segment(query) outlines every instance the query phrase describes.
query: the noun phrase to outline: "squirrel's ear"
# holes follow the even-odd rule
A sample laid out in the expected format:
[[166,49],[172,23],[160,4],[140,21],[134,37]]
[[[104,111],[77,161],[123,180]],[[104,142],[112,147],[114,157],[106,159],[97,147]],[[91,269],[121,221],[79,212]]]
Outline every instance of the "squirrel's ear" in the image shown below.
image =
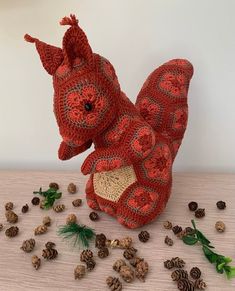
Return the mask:
[[49,45],[41,41],[36,38],[31,37],[31,36],[27,34],[23,38],[28,42],[35,43],[37,51],[38,51],[42,64],[46,71],[51,75],[53,75],[56,71],[60,64],[62,63],[63,59],[63,54],[62,49],[59,48],[54,46]]
[[78,26],[78,21],[75,16],[71,14],[70,17],[64,17],[60,22],[61,25],[69,25],[71,26],[66,32],[63,38],[63,47],[64,61],[68,66],[72,66],[73,60],[78,57],[79,58],[83,59],[90,65],[94,64],[93,63],[93,55],[92,50],[89,44],[86,36],[82,29]]

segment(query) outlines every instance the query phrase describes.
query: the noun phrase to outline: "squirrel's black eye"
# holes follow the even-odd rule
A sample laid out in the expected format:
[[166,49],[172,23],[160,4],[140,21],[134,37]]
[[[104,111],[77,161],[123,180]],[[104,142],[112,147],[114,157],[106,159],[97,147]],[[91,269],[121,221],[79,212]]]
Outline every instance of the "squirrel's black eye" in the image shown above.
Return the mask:
[[91,111],[92,109],[92,104],[88,102],[86,103],[85,103],[84,107],[86,111]]

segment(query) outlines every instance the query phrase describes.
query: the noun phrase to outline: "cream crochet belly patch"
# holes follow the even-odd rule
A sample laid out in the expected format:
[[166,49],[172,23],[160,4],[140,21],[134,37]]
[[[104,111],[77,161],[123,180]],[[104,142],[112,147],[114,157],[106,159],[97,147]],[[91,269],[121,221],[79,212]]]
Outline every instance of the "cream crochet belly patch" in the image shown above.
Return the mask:
[[96,194],[103,198],[111,201],[116,202],[120,199],[119,198],[125,190],[127,188],[137,180],[133,167],[134,166],[127,166],[116,170],[98,173],[95,173],[93,177],[93,181],[94,189]]

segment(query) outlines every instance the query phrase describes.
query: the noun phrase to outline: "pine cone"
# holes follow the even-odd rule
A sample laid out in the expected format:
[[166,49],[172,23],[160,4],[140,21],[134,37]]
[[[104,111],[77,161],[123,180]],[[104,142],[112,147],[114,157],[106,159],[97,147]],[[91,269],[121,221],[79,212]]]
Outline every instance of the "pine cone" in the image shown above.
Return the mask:
[[184,230],[180,231],[182,232],[177,233],[177,235],[176,235],[179,239],[183,239],[183,237],[187,235],[185,228]]
[[5,214],[6,218],[9,223],[17,223],[18,221],[18,215],[14,212],[11,210],[9,210],[5,212]]
[[220,221],[217,221],[215,225],[216,230],[221,233],[225,231],[226,226],[225,226],[224,222]]
[[173,264],[172,260],[168,260],[164,262],[164,266],[166,269],[170,269],[174,268],[174,262]]
[[126,266],[122,266],[120,269],[119,273],[122,278],[124,281],[129,283],[133,281],[134,279],[134,272],[129,266],[125,265]]
[[67,188],[68,192],[71,194],[75,194],[77,192],[77,188],[75,184],[74,183],[70,183]]
[[124,238],[119,241],[119,245],[118,247],[122,249],[126,249],[131,247],[133,241],[131,237],[126,237]]
[[193,201],[189,203],[188,206],[190,211],[196,211],[198,207],[198,203],[194,201]]
[[194,229],[190,227],[186,227],[185,229],[186,235],[191,235],[195,234],[195,230]]
[[195,217],[197,218],[201,218],[205,216],[205,209],[199,208],[195,211]]
[[52,182],[49,184],[49,188],[52,188],[56,190],[59,190],[59,186],[56,182]]
[[80,261],[82,262],[86,262],[92,258],[93,258],[93,252],[91,250],[87,249],[85,250],[83,250],[80,255]]
[[96,236],[95,243],[95,247],[97,248],[101,248],[105,247],[106,243],[106,237],[102,232],[101,234],[97,234]]
[[82,202],[82,200],[81,199],[77,199],[73,201],[72,204],[74,207],[78,207],[81,206]]
[[120,240],[116,239],[112,240],[108,240],[108,238],[105,243],[106,246],[112,248],[120,248]]
[[46,225],[39,225],[39,226],[35,228],[34,233],[36,235],[40,235],[46,233],[48,229]]
[[171,260],[173,264],[174,267],[177,268],[183,268],[185,266],[185,262],[181,259],[178,257],[174,257],[176,258],[172,258],[172,260]]
[[7,202],[5,205],[5,209],[6,211],[11,210],[12,210],[14,206],[12,202]]
[[190,275],[194,280],[195,278],[195,280],[200,278],[201,276],[201,272],[199,268],[197,267],[193,267],[190,271]]
[[169,221],[164,221],[163,225],[165,229],[171,230],[172,228],[172,223]]
[[201,279],[197,279],[196,281],[195,279],[194,286],[195,288],[201,290],[205,290],[207,286],[205,282]]
[[49,216],[45,216],[43,219],[43,225],[47,226],[48,228],[51,224],[51,218]]
[[74,271],[74,275],[75,279],[80,279],[85,276],[86,270],[85,271],[85,266],[83,265],[77,265],[77,266]]
[[58,255],[58,251],[56,249],[52,248],[48,249],[47,247],[47,249],[43,249],[42,254],[42,255],[44,258],[45,259],[50,260],[55,259]]
[[139,263],[145,259],[138,257],[134,257],[134,258],[129,260],[130,265],[133,265],[131,266],[136,267],[138,263]]
[[121,291],[122,289],[122,284],[118,278],[109,276],[106,280],[106,282],[111,291]]
[[34,249],[35,245],[35,240],[31,238],[31,239],[23,241],[21,248],[23,251],[28,253],[32,251]]
[[93,221],[97,221],[99,219],[99,215],[95,212],[94,211],[90,213],[89,216],[90,220]]
[[39,205],[40,201],[41,200],[37,197],[34,197],[31,201],[31,202],[34,206]]
[[123,254],[124,257],[128,260],[132,259],[136,254],[137,251],[138,250],[132,247],[131,247],[127,249],[126,249]]
[[178,281],[182,279],[188,279],[188,275],[187,271],[186,271],[182,269],[176,269],[176,270],[172,272],[171,277],[173,281]]
[[138,236],[138,237],[140,241],[145,243],[146,242],[149,240],[150,236],[150,234],[146,231],[141,231]]
[[54,206],[53,205],[53,210],[58,213],[63,212],[65,209],[65,205],[63,204],[58,204]]
[[77,221],[77,216],[74,214],[69,214],[66,219],[66,224],[76,223]]
[[7,229],[6,228],[5,235],[9,237],[14,237],[18,234],[19,230],[20,229],[16,226],[13,226],[11,227]]
[[86,261],[87,270],[90,271],[94,269],[96,264],[96,263],[93,258],[90,259]]
[[39,258],[35,255],[32,257],[32,261],[31,259],[33,267],[37,270],[38,270],[41,264],[41,259]]
[[172,230],[174,233],[176,235],[182,231],[182,227],[177,225],[173,227]]
[[173,244],[174,244],[172,239],[170,237],[166,236],[164,241],[166,245],[167,244],[169,246],[173,246]]
[[147,262],[143,260],[144,261],[140,261],[136,266],[135,274],[138,279],[144,282],[149,269],[148,263]]
[[109,255],[109,251],[107,247],[103,247],[105,248],[99,249],[98,253],[98,257],[101,258],[105,258]]
[[22,207],[21,212],[23,213],[27,213],[29,209],[29,208],[28,204],[26,204]]
[[178,281],[178,289],[181,291],[194,291],[194,286],[192,282],[187,279],[182,279]]
[[118,260],[114,263],[113,268],[116,272],[120,272],[121,267],[126,266],[126,262],[124,260],[120,259]]
[[48,241],[45,245],[46,249],[53,249],[55,247],[55,243],[50,241]]
[[218,209],[222,210],[226,208],[226,203],[223,201],[218,201],[216,204]]

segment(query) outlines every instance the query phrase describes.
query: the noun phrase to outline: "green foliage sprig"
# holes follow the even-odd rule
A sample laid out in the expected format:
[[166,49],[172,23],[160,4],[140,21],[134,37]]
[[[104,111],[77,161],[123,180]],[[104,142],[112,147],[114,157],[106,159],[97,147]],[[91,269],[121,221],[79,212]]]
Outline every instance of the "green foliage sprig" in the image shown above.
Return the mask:
[[56,192],[59,191],[53,188],[50,188],[46,191],[42,191],[42,188],[40,188],[39,191],[34,191],[33,194],[38,194],[44,197],[45,197],[45,199],[43,203],[43,208],[46,209],[50,209],[53,205],[56,199],[60,199],[62,195],[62,193],[60,192]]
[[64,225],[59,227],[58,231],[58,235],[63,237],[64,239],[69,240],[71,239],[73,243],[73,246],[77,246],[77,245],[83,248],[88,248],[89,246],[89,242],[93,240],[95,236],[95,234],[94,230],[84,225],[80,225],[76,223],[69,223],[71,224]]
[[211,264],[215,264],[216,268],[216,271],[221,274],[226,273],[228,279],[234,278],[235,276],[235,267],[228,265],[232,260],[231,258],[218,254],[211,250],[214,248],[211,244],[211,243],[205,236],[202,232],[197,229],[194,220],[191,220],[194,230],[194,231],[191,235],[187,235],[183,237],[183,242],[188,245],[193,245],[197,243],[200,243],[202,247],[203,252],[205,256]]

